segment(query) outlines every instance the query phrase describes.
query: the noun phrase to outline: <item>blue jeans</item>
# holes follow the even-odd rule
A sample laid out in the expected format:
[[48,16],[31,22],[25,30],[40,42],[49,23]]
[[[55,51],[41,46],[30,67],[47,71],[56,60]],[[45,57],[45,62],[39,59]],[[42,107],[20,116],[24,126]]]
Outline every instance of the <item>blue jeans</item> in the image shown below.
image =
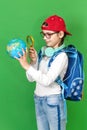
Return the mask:
[[34,95],[35,105],[36,114],[37,124],[38,130],[66,130],[66,112],[64,108],[64,101],[61,94],[57,94],[59,95],[53,95],[41,97]]

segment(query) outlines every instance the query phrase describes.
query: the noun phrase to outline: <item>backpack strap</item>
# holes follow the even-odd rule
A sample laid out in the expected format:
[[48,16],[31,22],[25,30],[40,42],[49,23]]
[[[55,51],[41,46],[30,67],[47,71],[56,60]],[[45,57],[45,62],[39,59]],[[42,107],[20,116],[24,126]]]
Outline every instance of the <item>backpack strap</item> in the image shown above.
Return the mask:
[[60,76],[58,76],[58,77],[55,81],[61,86],[62,90],[62,95],[63,99],[65,99],[64,96],[64,89],[68,89],[67,85],[61,80]]
[[[48,66],[49,68],[51,65],[51,64],[60,53],[65,52],[66,48],[67,47],[64,48],[60,50],[56,51],[49,61]],[[57,82],[62,88],[62,94],[64,100],[64,88],[68,88],[67,87],[63,82],[60,77],[59,75],[58,78],[54,81]]]

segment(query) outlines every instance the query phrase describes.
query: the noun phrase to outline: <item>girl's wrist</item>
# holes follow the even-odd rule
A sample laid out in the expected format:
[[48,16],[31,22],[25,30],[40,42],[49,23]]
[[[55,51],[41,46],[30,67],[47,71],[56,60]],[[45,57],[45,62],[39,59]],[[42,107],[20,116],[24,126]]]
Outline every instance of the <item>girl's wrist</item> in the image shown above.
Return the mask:
[[36,64],[37,60],[37,58],[33,59],[33,61],[31,58],[30,63],[31,64]]
[[30,67],[30,64],[26,64],[25,68],[23,68],[27,71]]

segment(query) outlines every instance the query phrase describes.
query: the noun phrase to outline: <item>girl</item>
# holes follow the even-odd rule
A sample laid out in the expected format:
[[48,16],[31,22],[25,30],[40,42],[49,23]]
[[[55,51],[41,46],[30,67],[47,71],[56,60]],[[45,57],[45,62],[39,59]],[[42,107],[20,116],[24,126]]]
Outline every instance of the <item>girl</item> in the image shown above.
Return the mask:
[[52,15],[54,16],[51,16],[46,19],[45,20],[42,25],[41,28],[42,29],[41,34],[47,45],[41,48],[42,53],[42,58],[40,62],[38,62],[38,56],[36,50],[32,47],[30,47],[29,52],[29,54],[31,61],[29,64],[26,57],[27,53],[23,50],[23,55],[22,57],[19,53],[20,58],[16,58],[20,63],[22,67],[26,70],[26,75],[29,81],[34,82],[32,81],[36,81],[36,87],[34,93],[35,106],[37,123],[38,130],[66,130],[66,112],[64,108],[64,106],[65,100],[63,100],[61,92],[61,86],[57,84],[55,80],[56,80],[58,76],[60,76],[62,80],[66,72],[68,64],[68,58],[65,52],[63,52],[56,56],[55,60],[52,62],[50,67],[48,69],[48,64],[50,59],[55,52],[61,49],[65,46],[64,43],[64,39],[66,35],[72,35],[66,30],[66,26],[64,21],[63,18],[60,17],[56,15]]

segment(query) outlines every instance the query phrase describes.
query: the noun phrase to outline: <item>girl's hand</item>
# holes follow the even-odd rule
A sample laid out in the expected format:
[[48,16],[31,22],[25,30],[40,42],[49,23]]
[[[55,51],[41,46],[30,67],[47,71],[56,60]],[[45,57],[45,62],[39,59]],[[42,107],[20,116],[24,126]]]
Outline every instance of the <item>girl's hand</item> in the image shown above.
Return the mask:
[[20,63],[22,67],[26,70],[28,70],[30,66],[30,65],[27,60],[27,52],[23,51],[25,50],[23,49],[22,48],[23,56],[19,53],[18,54],[20,58],[15,57],[15,59],[17,59]]
[[32,63],[36,63],[37,59],[37,54],[36,50],[32,47],[30,47],[29,50],[29,55],[31,62]]

